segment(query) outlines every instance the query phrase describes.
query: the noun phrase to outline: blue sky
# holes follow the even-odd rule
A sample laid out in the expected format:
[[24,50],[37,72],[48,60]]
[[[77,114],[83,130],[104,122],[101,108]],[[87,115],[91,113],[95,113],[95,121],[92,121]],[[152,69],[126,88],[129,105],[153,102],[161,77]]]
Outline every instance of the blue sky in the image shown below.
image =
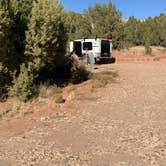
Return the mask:
[[[160,15],[160,13],[166,13],[166,0],[112,0],[112,2],[116,7],[118,9],[122,12],[122,16],[123,18],[127,18],[130,16],[134,16],[139,19],[144,19],[150,16],[152,17]],[[69,0],[62,0],[62,2],[67,10],[69,10],[81,13],[83,12],[83,10],[88,8],[88,6],[92,6],[92,8],[95,4],[96,3],[107,3],[110,1],[108,0]]]

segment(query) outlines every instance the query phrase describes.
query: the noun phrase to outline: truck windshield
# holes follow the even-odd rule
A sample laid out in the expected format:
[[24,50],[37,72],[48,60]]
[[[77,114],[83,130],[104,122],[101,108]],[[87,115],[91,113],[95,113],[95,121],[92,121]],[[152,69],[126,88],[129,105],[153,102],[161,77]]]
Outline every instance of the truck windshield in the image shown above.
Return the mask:
[[106,55],[110,54],[110,41],[108,40],[102,40],[101,43],[101,54]]

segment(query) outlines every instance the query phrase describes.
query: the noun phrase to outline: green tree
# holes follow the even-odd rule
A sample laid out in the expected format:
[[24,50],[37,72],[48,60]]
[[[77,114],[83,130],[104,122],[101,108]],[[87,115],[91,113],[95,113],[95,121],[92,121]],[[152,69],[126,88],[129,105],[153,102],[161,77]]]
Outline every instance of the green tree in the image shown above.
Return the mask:
[[125,38],[126,46],[133,46],[140,45],[141,43],[141,22],[134,17],[133,16],[129,18],[124,27]]
[[66,13],[62,5],[59,1],[55,2],[52,0],[39,0],[33,2],[33,6],[30,19],[28,25],[28,30],[26,33],[26,45],[25,54],[27,57],[26,61],[21,65],[19,76],[14,78],[13,82],[13,86],[10,90],[10,94],[13,96],[17,96],[20,100],[26,101],[35,94],[36,90],[36,86],[39,81],[39,78],[41,74],[41,70],[43,70],[47,73],[52,71],[56,64],[58,60],[65,56],[67,43],[68,39],[68,33],[67,20]]
[[91,23],[90,25],[90,20],[88,19],[88,15],[86,14],[81,14],[73,12],[69,12],[68,15],[68,20],[70,28],[69,30],[70,40],[80,39],[83,38],[87,38],[91,37],[92,32]]
[[102,37],[105,35],[108,35],[112,37],[113,39],[113,43],[115,48],[117,48],[122,45],[120,44],[123,34],[123,25],[121,19],[121,15],[120,11],[118,11],[114,5],[110,2],[109,4],[100,4],[98,3],[94,6],[96,7],[89,7],[86,13],[90,22],[90,23],[92,30],[92,37],[97,37],[95,36]]
[[166,15],[162,14],[157,18],[157,22],[156,20],[157,24],[157,30],[156,30],[158,35],[159,43],[157,43],[161,46],[162,46],[166,47]]
[[25,49],[25,32],[28,28],[27,29],[27,25],[29,21],[31,11],[33,4],[33,0],[16,0],[14,4],[15,11],[14,16],[14,24],[12,28],[14,31],[14,35],[15,33],[14,39],[15,39],[13,43],[18,57],[17,59],[20,59],[20,63],[23,62],[24,53]]
[[11,30],[11,26],[13,23],[11,17],[10,18],[11,13],[11,9],[9,5],[11,1],[7,1],[3,0],[5,1],[0,1],[0,100],[2,100],[6,94],[7,92],[7,87],[11,82],[12,78],[9,68],[10,66],[10,70],[13,66],[13,61],[11,60],[14,60],[12,56],[11,55],[13,48],[11,41],[11,35],[12,37]]
[[0,62],[1,62],[3,66],[9,66],[9,63],[10,55],[12,51],[11,38],[10,39],[11,35],[11,26],[13,23],[10,17],[10,12],[12,12],[8,10],[10,10],[9,5],[7,2],[8,1],[2,1],[0,4],[0,44],[1,42],[0,47]]
[[143,34],[142,38],[143,42],[143,45],[155,45],[155,43],[159,43],[157,41],[158,39],[156,38],[154,42],[154,37],[157,31],[157,27],[155,25],[155,20],[153,18],[149,17],[149,18],[145,20],[145,23],[144,21],[142,26],[143,28]]
[[17,0],[2,0],[0,4],[0,44],[1,42],[0,49],[0,60],[3,65],[9,68],[9,70],[13,71],[15,70],[19,70],[20,65],[24,60],[25,37],[25,32],[27,29],[27,25],[29,14],[31,10],[32,6],[32,0],[28,1],[29,0],[21,0],[23,1]]
[[142,24],[143,33],[142,38],[143,44],[146,45],[163,46],[165,47],[166,45],[166,29],[165,31],[166,23],[166,15],[162,14],[160,16],[152,18],[152,17],[147,18]]
[[27,42],[25,54],[31,58],[33,59],[37,57],[39,57],[46,63],[53,63],[57,62],[57,60],[65,55],[68,38],[68,28],[66,24],[66,18],[67,20],[66,14],[64,8],[60,2],[55,2],[52,0],[37,0],[39,1],[33,3],[32,14],[28,27],[28,30],[26,34],[26,42]]

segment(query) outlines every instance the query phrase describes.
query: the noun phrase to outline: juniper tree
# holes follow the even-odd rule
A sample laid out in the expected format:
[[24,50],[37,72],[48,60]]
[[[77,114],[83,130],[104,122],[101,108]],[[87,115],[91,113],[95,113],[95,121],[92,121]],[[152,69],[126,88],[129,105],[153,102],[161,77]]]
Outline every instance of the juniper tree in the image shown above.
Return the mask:
[[34,0],[2,0],[0,4],[0,55],[0,60],[3,65],[9,68],[9,70],[13,71],[15,70],[19,70],[20,64],[23,63],[24,59],[25,36],[25,32],[27,29],[27,24],[29,16],[32,6],[32,1]]
[[103,37],[104,35],[108,35],[112,37],[114,42],[114,47],[116,48],[120,46],[121,45],[120,42],[122,41],[123,31],[123,25],[121,19],[121,15],[120,11],[118,11],[114,5],[110,2],[109,4],[100,4],[98,3],[94,6],[96,7],[89,7],[86,13],[90,21],[92,30],[92,36],[94,37],[98,36],[99,37]]
[[33,2],[33,7],[31,12],[31,16],[28,25],[28,29],[26,33],[26,45],[25,54],[27,57],[26,61],[21,66],[20,72],[19,76],[15,78],[13,82],[14,84],[10,91],[12,96],[16,96],[24,101],[26,101],[35,93],[36,85],[39,80],[40,72],[44,68],[46,73],[50,72],[53,66],[55,66],[57,61],[61,58],[65,56],[66,51],[66,47],[68,39],[68,29],[66,23],[66,14],[64,9],[62,5],[59,1],[55,2],[52,0],[39,0]]
[[10,32],[12,23],[11,17],[10,19],[10,14],[8,4],[6,1],[1,1],[0,6],[0,61],[3,65],[8,66],[9,66],[9,57],[11,53],[11,41],[10,34],[11,36]]
[[134,46],[139,45],[141,44],[142,30],[141,28],[142,24],[142,23],[133,16],[131,16],[125,24],[124,26],[125,40],[126,46]]
[[91,21],[89,19],[88,15],[86,13],[82,14],[77,13],[73,12],[69,12],[68,15],[68,19],[70,30],[69,29],[70,40],[72,40],[84,38],[90,38],[92,36],[92,32]]
[[40,58],[44,61],[44,63],[48,64],[57,62],[57,60],[65,55],[66,51],[66,47],[68,39],[68,29],[66,25],[66,14],[64,8],[60,2],[55,2],[52,0],[37,0],[39,1],[33,3],[33,6],[30,21],[28,25],[28,30],[26,34],[26,42],[27,42],[25,54],[31,58],[31,59]]

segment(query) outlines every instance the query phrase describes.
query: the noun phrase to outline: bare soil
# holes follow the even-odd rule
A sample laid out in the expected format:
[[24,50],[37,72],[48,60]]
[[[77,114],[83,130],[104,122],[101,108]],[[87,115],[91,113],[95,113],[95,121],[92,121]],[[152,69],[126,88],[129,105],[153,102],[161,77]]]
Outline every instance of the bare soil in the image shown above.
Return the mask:
[[115,82],[110,84],[103,88],[93,89],[91,81],[86,82],[80,85],[67,87],[64,91],[64,96],[66,99],[66,103],[56,107],[50,107],[50,109],[40,111],[40,106],[36,112],[25,116],[19,116],[15,118],[8,118],[0,121],[0,166],[60,166],[166,166],[166,74],[166,64],[162,62],[139,63],[122,63],[102,65],[97,66],[96,72],[109,71],[117,71],[119,75]]
[[113,55],[116,57],[116,61],[119,62],[128,62],[126,63],[133,62],[146,62],[150,63],[148,62],[159,61],[166,61],[166,48],[162,47],[159,47],[151,46],[152,51],[151,55],[146,55],[145,52],[145,47],[143,46],[135,46],[137,47],[133,47],[126,49],[118,51],[116,50],[113,51]]

